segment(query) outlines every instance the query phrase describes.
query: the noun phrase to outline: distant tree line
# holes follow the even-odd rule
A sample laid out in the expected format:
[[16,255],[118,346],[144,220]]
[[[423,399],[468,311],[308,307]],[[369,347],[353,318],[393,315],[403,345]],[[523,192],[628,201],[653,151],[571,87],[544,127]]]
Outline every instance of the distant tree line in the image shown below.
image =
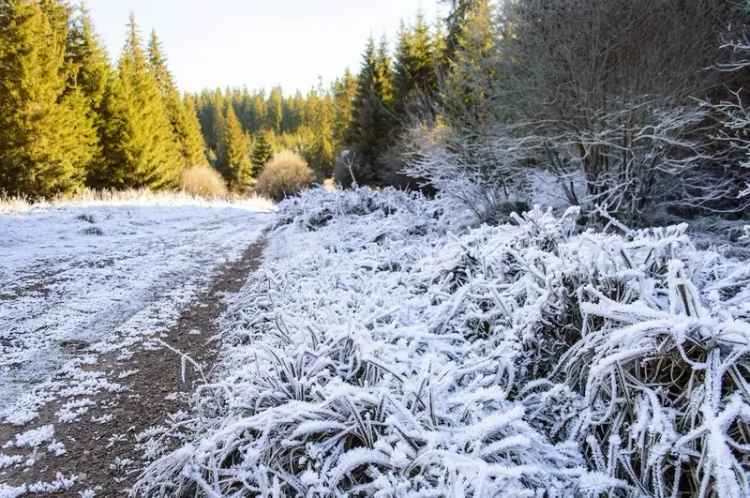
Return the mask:
[[0,190],[7,195],[46,197],[74,192],[86,187],[95,189],[178,188],[183,171],[193,166],[209,164],[219,171],[230,189],[241,191],[251,187],[275,152],[290,150],[303,156],[319,180],[332,176],[344,158],[348,167],[339,168],[337,178],[343,183],[408,184],[412,181],[399,173],[404,165],[400,139],[417,122],[435,122],[439,115],[442,84],[450,80],[459,92],[461,74],[452,70],[447,56],[462,44],[456,20],[429,25],[420,13],[412,24],[402,24],[393,52],[385,39],[367,41],[358,75],[347,71],[327,88],[321,84],[304,94],[285,95],[280,86],[270,90],[220,89],[182,96],[170,72],[164,52],[156,33],[151,34],[146,45],[132,16],[127,26],[127,39],[115,65],[110,62],[86,10],[62,0],[6,0],[0,6]]
[[[268,92],[262,90],[250,91],[245,88],[207,90],[187,97],[197,110],[209,157],[221,172],[232,162],[225,152],[237,142],[242,142],[242,148],[249,151],[250,176],[257,178],[275,151],[290,150],[303,156],[320,180],[333,176],[336,164],[346,156],[354,166],[352,171],[360,184],[403,184],[409,180],[398,173],[404,165],[398,157],[398,137],[417,120],[434,120],[440,70],[445,70],[446,38],[442,22],[431,27],[419,13],[412,25],[402,23],[394,53],[384,37],[379,43],[370,37],[364,49],[362,65],[357,76],[348,70],[327,88],[321,84],[307,93],[285,94],[280,86]],[[337,179],[346,184],[351,182],[350,170],[340,170]],[[242,132],[236,131],[238,121]]]
[[340,149],[351,119],[352,104],[356,90],[356,77],[347,71],[342,78],[336,80],[328,90],[321,85],[303,95],[300,91],[291,96],[285,95],[281,87],[275,87],[268,93],[262,90],[250,91],[246,89],[224,89],[208,90],[186,97],[195,106],[207,148],[208,157],[222,173],[241,160],[248,164],[247,177],[255,180],[276,151],[291,150],[303,156],[320,180],[331,176],[337,153]]
[[0,175],[0,190],[9,195],[43,197],[74,192],[86,186],[94,189],[165,188],[178,186],[181,172],[188,167],[206,163],[205,148],[196,114],[189,101],[183,100],[170,73],[157,36],[154,32],[145,48],[134,17],[129,20],[126,41],[116,65],[111,64],[84,7],[74,7],[61,0],[4,0],[0,5]]

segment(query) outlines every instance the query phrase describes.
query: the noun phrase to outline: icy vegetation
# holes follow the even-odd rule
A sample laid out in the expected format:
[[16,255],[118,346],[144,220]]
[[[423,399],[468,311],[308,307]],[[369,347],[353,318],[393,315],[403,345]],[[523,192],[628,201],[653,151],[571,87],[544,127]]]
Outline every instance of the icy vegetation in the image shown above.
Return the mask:
[[235,297],[224,319],[223,361],[211,380],[194,394],[194,410],[156,437],[166,450],[145,472],[135,491],[150,496],[392,496],[553,497],[575,496],[742,497],[750,494],[750,390],[750,266],[712,249],[697,250],[683,225],[635,231],[620,226],[618,233],[581,231],[574,208],[560,215],[535,209],[499,227],[466,227],[448,200],[430,201],[400,192],[360,190],[332,193],[316,190],[282,204],[264,265]]
[[259,211],[272,211],[275,205],[270,200],[256,196],[246,198],[218,199],[208,199],[182,192],[139,190],[135,189],[118,191],[97,191],[86,189],[71,197],[61,197],[33,202],[23,198],[3,196],[0,192],[0,214],[8,214],[46,210],[54,208],[110,207],[115,206],[144,207],[192,207],[245,209]]

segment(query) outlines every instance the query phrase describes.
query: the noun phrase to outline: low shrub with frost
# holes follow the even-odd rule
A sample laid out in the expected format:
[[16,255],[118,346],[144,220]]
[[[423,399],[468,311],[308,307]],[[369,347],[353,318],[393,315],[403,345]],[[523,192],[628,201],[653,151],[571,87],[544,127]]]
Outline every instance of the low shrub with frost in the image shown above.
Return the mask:
[[456,230],[454,207],[442,200],[428,201],[416,194],[363,189],[330,193],[317,189],[283,203],[264,265],[233,300],[224,320],[222,363],[211,381],[195,393],[193,411],[162,435],[177,447],[149,465],[135,491],[148,496],[461,496],[484,497],[672,496],[741,497],[749,494],[750,348],[750,271],[744,263],[711,250],[697,250],[681,226],[614,234],[578,231],[576,209],[559,216],[537,209],[511,216],[512,225]]

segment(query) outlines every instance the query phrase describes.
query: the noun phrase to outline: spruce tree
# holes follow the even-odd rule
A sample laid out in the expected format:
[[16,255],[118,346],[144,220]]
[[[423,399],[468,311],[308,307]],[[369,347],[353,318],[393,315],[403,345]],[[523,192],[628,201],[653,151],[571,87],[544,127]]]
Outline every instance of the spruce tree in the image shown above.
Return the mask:
[[206,149],[206,144],[203,135],[196,108],[194,99],[187,94],[183,99],[182,103],[186,114],[186,118],[183,123],[184,136],[183,155],[186,164],[191,165],[207,164]]
[[432,64],[435,69],[436,73],[438,90],[437,91],[436,99],[439,98],[439,86],[441,78],[443,77],[447,68],[448,55],[448,43],[445,22],[441,19],[437,19],[434,24],[432,38],[432,51],[433,59]]
[[71,66],[65,62],[68,10],[62,3],[51,1],[5,0],[0,3],[0,190],[13,195],[40,197],[69,192],[82,186],[86,166],[94,154],[95,137],[92,123],[86,113],[84,99],[79,91],[66,92]]
[[323,179],[332,176],[335,159],[335,148],[333,140],[333,134],[335,112],[332,98],[321,90],[308,93],[307,100],[309,104],[308,109],[308,124],[313,133],[312,143],[308,145],[305,155],[308,162],[319,178]]
[[87,115],[93,124],[96,132],[95,152],[91,161],[87,166],[87,182],[91,187],[91,175],[100,168],[104,161],[102,146],[104,135],[105,123],[103,113],[103,103],[113,71],[106,53],[94,29],[93,23],[86,9],[82,3],[75,12],[76,14],[71,24],[67,40],[66,58],[72,69],[68,79],[68,94],[78,91],[85,100],[85,106]]
[[274,87],[270,93],[267,106],[266,123],[267,128],[277,133],[281,133],[283,120],[283,95],[281,87]]
[[72,14],[72,9],[65,0],[34,0],[38,5],[44,15],[51,30],[65,39],[67,35]]
[[248,139],[243,130],[232,105],[229,101],[226,108],[224,121],[217,161],[218,169],[227,182],[231,190],[242,190],[249,185],[252,175]]
[[221,144],[221,134],[223,133],[225,116],[224,117],[225,100],[221,90],[217,88],[207,97],[208,102],[207,107],[206,124],[208,128],[205,138],[208,147],[217,155]]
[[437,91],[437,70],[435,66],[434,50],[429,27],[425,21],[423,16],[420,12],[413,27],[408,28],[403,24],[400,32],[395,65],[394,84],[394,110],[402,122],[412,115],[419,119],[432,119],[432,109]]
[[352,117],[353,103],[357,93],[357,78],[347,69],[342,77],[334,83],[334,90],[333,88],[335,113],[334,122],[334,139],[337,144],[342,144],[345,140],[347,134],[351,125]]
[[270,141],[268,140],[267,133],[260,132],[256,138],[253,149],[251,163],[252,161],[252,171],[253,177],[257,178],[262,172],[266,164],[269,162],[273,155],[273,148]]
[[461,22],[454,27],[453,44],[449,49],[452,53],[447,75],[441,89],[441,103],[448,121],[455,126],[476,129],[492,121],[490,95],[500,76],[497,69],[499,66],[497,40],[499,35],[497,26],[493,18],[492,5],[490,0],[474,0],[462,3]]
[[204,89],[200,94],[194,96],[195,103],[200,127],[207,151],[215,151],[216,145],[213,136],[213,114],[214,112],[213,101],[211,97],[211,93]]
[[378,48],[375,61],[375,88],[378,96],[388,110],[392,110],[394,96],[393,75],[393,69],[392,60],[389,54],[387,38],[383,36]]
[[110,86],[104,101],[104,115],[106,122],[103,144],[105,163],[93,176],[93,182],[98,187],[121,189],[126,188],[164,188],[177,186],[183,163],[178,144],[173,133],[167,109],[163,101],[158,81],[151,70],[143,48],[135,19],[131,14],[126,42],[118,64],[117,73]]
[[254,117],[254,125],[250,130],[253,132],[257,132],[263,129],[266,125],[268,118],[268,108],[264,92],[260,92],[256,93],[252,100],[252,113]]
[[164,102],[174,135],[179,145],[183,166],[188,167],[206,164],[205,145],[200,129],[196,113],[187,109],[171,74],[168,69],[166,59],[156,32],[152,31],[148,49],[150,68],[159,86],[162,98]]
[[466,28],[468,18],[472,10],[474,10],[479,2],[483,2],[486,0],[448,0],[451,4],[451,9],[446,21],[447,29],[447,33],[445,37],[445,56],[444,61],[446,65],[440,69],[447,70],[448,68],[447,63],[454,58],[455,53],[461,44],[460,40]]
[[352,120],[347,140],[357,153],[362,167],[358,180],[363,183],[376,181],[378,177],[376,169],[379,158],[391,143],[395,124],[392,108],[392,87],[390,63],[385,46],[382,42],[378,50],[370,37],[365,50],[352,111]]
[[283,120],[283,129],[285,133],[295,133],[304,123],[305,118],[304,113],[306,100],[300,91],[297,91],[293,97],[285,100],[285,106]]
[[68,36],[66,58],[73,67],[68,87],[78,88],[88,101],[93,112],[99,112],[106,92],[108,81],[112,73],[112,68],[105,50],[99,38],[96,33],[88,11],[82,3],[77,9],[77,14],[72,23]]
[[213,96],[210,105],[211,111],[211,124],[210,128],[211,132],[212,149],[216,159],[214,166],[219,169],[218,159],[224,154],[223,148],[225,144],[226,122],[226,116],[225,114],[226,106],[223,99],[218,93]]

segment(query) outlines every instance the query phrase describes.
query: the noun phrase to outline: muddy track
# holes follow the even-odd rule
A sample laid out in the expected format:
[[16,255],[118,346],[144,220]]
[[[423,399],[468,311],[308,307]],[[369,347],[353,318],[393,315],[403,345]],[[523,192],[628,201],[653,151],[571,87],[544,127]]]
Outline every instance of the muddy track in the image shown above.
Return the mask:
[[[187,398],[199,376],[192,367],[186,369],[186,377],[183,383],[181,357],[165,347],[156,348],[140,345],[126,362],[115,352],[100,355],[92,369],[106,372],[107,378],[125,385],[126,390],[115,394],[107,393],[91,396],[97,405],[106,407],[105,413],[112,415],[111,420],[102,423],[87,415],[72,423],[63,424],[56,422],[55,415],[62,406],[62,400],[45,406],[34,426],[54,424],[56,439],[64,444],[66,453],[58,457],[39,449],[37,463],[30,468],[18,466],[0,471],[0,483],[13,486],[40,481],[53,482],[58,473],[78,476],[78,481],[66,491],[44,494],[44,496],[79,497],[84,490],[93,490],[98,498],[127,496],[142,467],[142,452],[137,446],[136,436],[149,428],[162,424],[170,414],[187,408]],[[200,364],[206,372],[217,358],[218,320],[225,308],[224,295],[239,291],[250,273],[259,267],[266,239],[262,236],[245,251],[241,259],[221,267],[211,285],[189,306],[183,310],[176,324],[160,335],[162,341]],[[16,434],[29,429],[0,424],[0,441],[8,441]],[[2,449],[6,455],[29,455],[10,449]]]

